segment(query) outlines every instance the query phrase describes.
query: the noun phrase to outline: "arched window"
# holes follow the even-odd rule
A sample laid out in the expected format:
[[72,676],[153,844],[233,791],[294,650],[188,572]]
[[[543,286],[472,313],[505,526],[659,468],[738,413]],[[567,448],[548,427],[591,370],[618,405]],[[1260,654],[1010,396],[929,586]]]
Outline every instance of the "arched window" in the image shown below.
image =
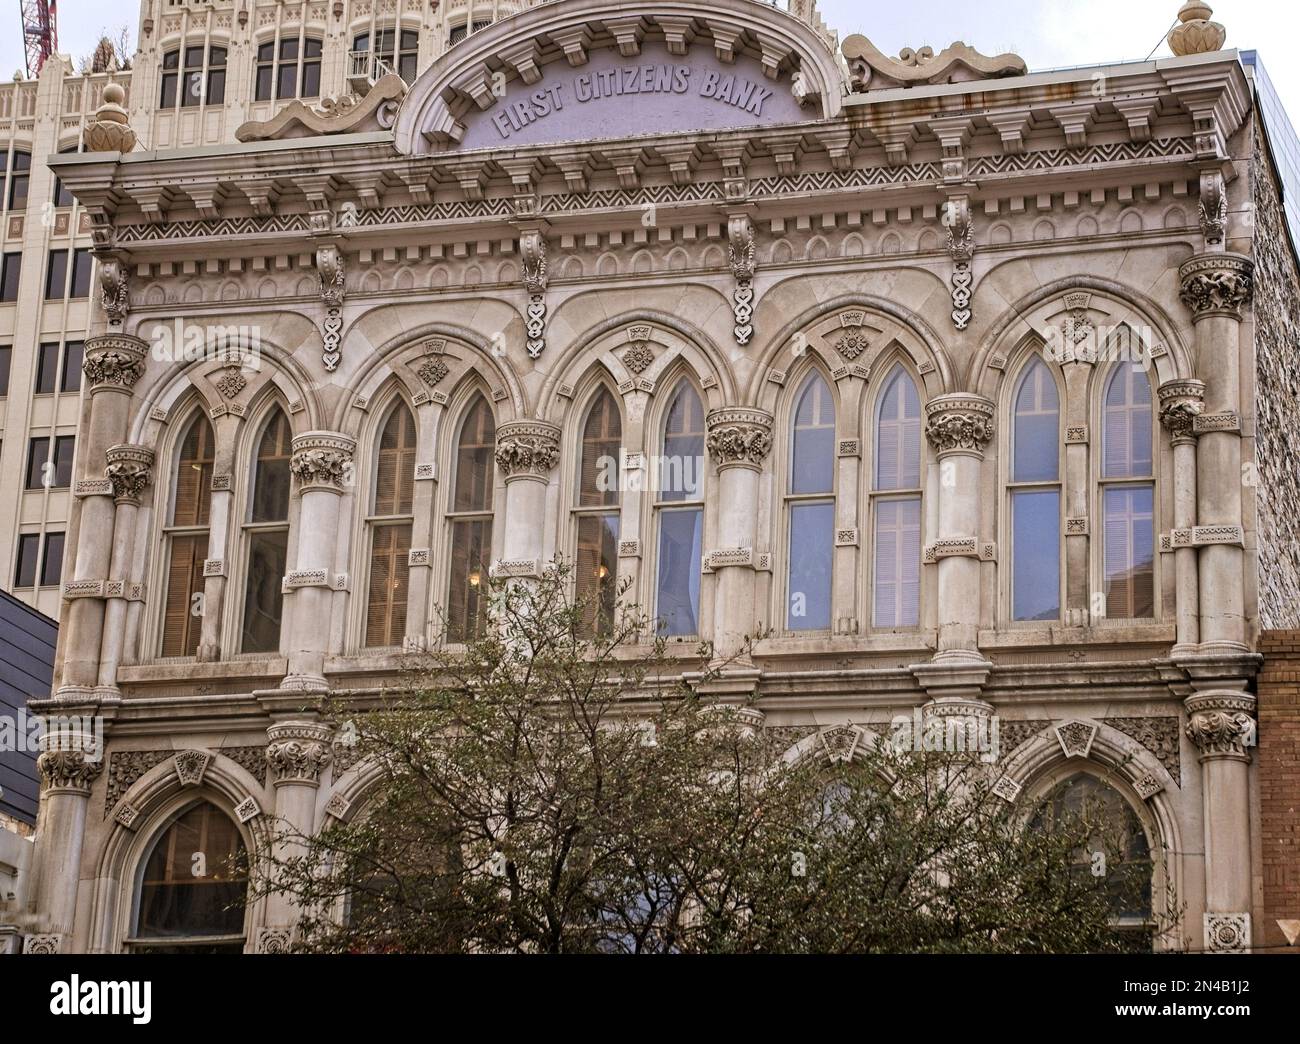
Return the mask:
[[830,630],[835,512],[834,491],[835,463],[835,412],[831,389],[816,371],[805,380],[796,401],[790,440],[789,475],[786,499],[788,526],[788,560],[786,625],[789,630]]
[[321,38],[295,36],[280,38],[278,45],[274,39],[262,43],[257,47],[255,77],[255,100],[311,98],[320,96],[322,45]]
[[153,845],[141,871],[136,894],[134,924],[129,946],[132,952],[163,953],[240,953],[245,944],[244,913],[248,881],[248,860],[243,840],[233,821],[208,802],[191,806],[173,819]]
[[621,421],[619,404],[608,388],[602,386],[589,408],[583,429],[580,466],[573,512],[577,531],[577,549],[575,561],[576,593],[584,608],[584,623],[588,634],[605,633],[612,623],[617,593],[617,565],[619,532]]
[[1059,427],[1060,409],[1058,387],[1043,359],[1034,357],[1024,370],[1014,394],[1011,430],[1010,513],[1012,549],[1011,584],[1012,619],[1017,621],[1058,620],[1060,616],[1060,555],[1061,537],[1060,448]]
[[173,108],[179,102],[180,107],[190,107],[205,104],[220,104],[224,102],[227,48],[213,45],[206,48],[206,62],[204,45],[198,44],[172,50],[164,53],[160,83],[160,108]]
[[1068,819],[1074,823],[1086,822],[1091,828],[1087,843],[1075,855],[1077,871],[1081,876],[1105,876],[1113,923],[1128,947],[1135,951],[1150,950],[1155,922],[1153,907],[1153,865],[1148,837],[1140,819],[1131,804],[1115,789],[1089,773],[1077,773],[1062,781],[1049,792],[1029,824],[1030,830],[1049,830]]
[[1153,419],[1149,378],[1140,361],[1120,363],[1108,379],[1103,397],[1101,491],[1103,527],[1102,554],[1107,618],[1137,618],[1155,616],[1154,543]]
[[7,175],[7,207],[10,211],[21,210],[25,208],[28,195],[31,163],[31,156],[29,152],[15,149],[10,160]]
[[167,575],[162,644],[162,656],[195,656],[200,641],[203,613],[203,565],[208,553],[211,485],[214,463],[214,438],[209,420],[200,413],[194,417],[182,440],[172,481],[170,514],[164,532]]
[[247,553],[245,596],[241,642],[242,653],[279,651],[283,603],[282,584],[286,571],[288,548],[288,522],[291,444],[291,430],[285,414],[278,407],[273,412],[262,433],[250,477],[251,498],[244,528]]
[[365,628],[365,645],[370,648],[402,645],[405,636],[409,581],[409,553],[411,545],[413,520],[413,494],[417,437],[414,417],[404,403],[399,400],[390,411],[381,433],[367,523],[371,533],[369,587]]
[[456,450],[451,508],[448,515],[451,531],[451,555],[447,610],[447,638],[452,641],[466,641],[482,634],[485,619],[482,602],[482,585],[490,560],[492,544],[495,423],[490,406],[482,395],[477,395],[471,404],[462,423]]
[[899,363],[889,372],[879,397],[874,426],[873,514],[874,518],[873,628],[915,628],[919,622],[921,502],[921,412],[919,394],[910,376]]
[[655,501],[659,537],[657,561],[656,612],[660,634],[671,636],[698,636],[703,521],[704,415],[701,399],[690,382],[683,377],[674,390],[665,419],[660,456],[656,466]]

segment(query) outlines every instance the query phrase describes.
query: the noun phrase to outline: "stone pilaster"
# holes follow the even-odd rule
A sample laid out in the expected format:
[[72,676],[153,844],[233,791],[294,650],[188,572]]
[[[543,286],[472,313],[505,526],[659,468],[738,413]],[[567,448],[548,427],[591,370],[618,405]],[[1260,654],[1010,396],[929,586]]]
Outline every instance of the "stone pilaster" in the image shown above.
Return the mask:
[[101,647],[97,689],[104,698],[117,699],[116,671],[121,659],[126,630],[129,600],[142,595],[131,573],[137,536],[136,529],[141,500],[152,479],[155,452],[147,446],[121,444],[108,448],[104,473],[112,488],[115,506],[111,560],[106,595],[105,623]]
[[773,416],[765,410],[747,407],[723,407],[710,410],[706,416],[706,447],[717,469],[718,483],[714,498],[718,506],[717,547],[707,552],[708,563],[717,578],[714,600],[714,654],[719,662],[745,656],[745,639],[756,634],[755,601],[755,563],[760,473],[772,449]]
[[[332,731],[329,726],[313,720],[276,721],[267,731],[269,741],[265,753],[269,778],[275,790],[275,819],[274,858],[278,863],[299,856],[306,850],[306,839],[315,835],[317,795],[324,774],[332,759]],[[274,894],[268,896],[266,915],[268,925],[277,929],[291,930],[298,917],[298,907],[288,895]]]
[[505,524],[501,558],[495,565],[495,571],[503,575],[534,576],[540,572],[545,550],[543,520],[546,516],[547,487],[552,472],[559,460],[561,428],[543,420],[518,420],[504,423],[497,428],[495,459],[506,483]]
[[1201,414],[1193,416],[1191,434],[1196,434],[1196,481],[1197,533],[1213,534],[1213,541],[1203,543],[1198,552],[1201,652],[1221,654],[1248,650],[1244,604],[1244,568],[1240,414],[1239,343],[1242,312],[1253,292],[1253,262],[1245,256],[1223,252],[1193,257],[1180,267],[1181,298],[1192,312],[1195,329],[1197,371],[1204,383],[1204,406]]
[[[1174,499],[1173,527],[1175,531],[1189,531],[1197,525],[1196,419],[1204,412],[1204,382],[1194,379],[1176,379],[1160,384],[1158,394],[1161,424],[1170,434],[1174,457],[1173,491]],[[1190,546],[1175,546],[1177,644],[1174,654],[1194,652],[1200,638],[1197,550]]]
[[288,671],[281,685],[285,688],[325,690],[324,662],[328,649],[333,594],[341,579],[334,571],[341,520],[340,501],[352,489],[355,442],[348,434],[314,430],[293,437],[290,468],[301,503],[298,519],[299,529],[294,567],[286,578],[285,618],[288,636]]
[[936,662],[984,663],[977,646],[980,602],[980,560],[986,556],[980,540],[980,482],[983,453],[993,435],[994,403],[974,394],[956,393],[936,397],[926,404],[926,435],[936,453],[940,473],[938,485],[938,532],[926,550],[925,561],[934,562],[938,571],[937,598],[939,618]]
[[[70,532],[76,533],[71,576],[64,584],[64,596],[69,600],[64,617],[61,654],[62,674],[56,695],[62,699],[81,699],[90,695],[99,681],[99,663],[105,616],[104,595],[113,559],[116,487],[104,469],[108,450],[125,437],[132,389],[143,373],[148,344],[139,338],[121,334],[108,334],[87,339],[83,367],[89,398],[88,416],[81,435]],[[134,482],[124,470],[117,480],[124,490]]]
[[1199,750],[1205,815],[1206,910],[1203,925],[1207,950],[1240,950],[1250,947],[1251,871],[1251,845],[1249,785],[1250,754],[1256,743],[1255,697],[1240,691],[1208,690],[1187,698],[1185,704],[1189,717],[1186,733]]

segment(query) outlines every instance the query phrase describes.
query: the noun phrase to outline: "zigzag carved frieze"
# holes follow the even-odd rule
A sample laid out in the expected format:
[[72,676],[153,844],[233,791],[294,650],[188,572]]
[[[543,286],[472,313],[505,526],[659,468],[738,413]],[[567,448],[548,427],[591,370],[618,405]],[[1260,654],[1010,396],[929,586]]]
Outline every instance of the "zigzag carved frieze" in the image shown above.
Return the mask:
[[[1136,143],[1128,142],[1095,145],[1080,149],[1052,149],[970,158],[967,173],[972,177],[1056,169],[1062,170],[1147,159],[1192,159],[1194,155],[1186,138],[1165,138]],[[881,166],[754,177],[748,183],[750,197],[773,198],[789,194],[875,186],[936,183],[942,179],[942,166],[934,161],[893,166]],[[539,212],[565,213],[688,202],[705,202],[725,199],[724,183],[720,180],[542,195]],[[160,223],[138,223],[119,226],[115,233],[120,244],[211,238],[227,238],[270,233],[312,231],[308,214],[287,214],[264,217],[253,216]],[[515,201],[509,196],[479,199],[371,208],[357,212],[351,227],[366,228],[424,224],[457,219],[513,217]]]

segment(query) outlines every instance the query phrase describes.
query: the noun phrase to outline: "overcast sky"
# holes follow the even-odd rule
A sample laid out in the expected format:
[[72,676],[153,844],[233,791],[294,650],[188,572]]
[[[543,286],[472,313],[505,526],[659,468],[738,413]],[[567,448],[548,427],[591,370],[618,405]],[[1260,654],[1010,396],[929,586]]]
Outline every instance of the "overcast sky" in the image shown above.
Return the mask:
[[[892,0],[884,3],[867,0],[819,0],[824,19],[842,38],[857,31],[867,36],[883,53],[894,55],[903,47],[932,46],[936,52],[959,38],[988,54],[1010,49],[1022,55],[1032,70],[1144,58],[1155,49],[1157,56],[1170,54],[1163,38],[1175,20],[1181,0]],[[1300,63],[1284,53],[1300,39],[1300,4],[1293,0],[1212,0],[1216,19],[1227,27],[1227,47],[1259,50],[1262,60],[1294,123],[1300,126]],[[136,0],[59,0],[59,49],[78,58],[91,52],[102,31],[114,36],[118,27],[128,25],[134,39],[140,9]],[[0,31],[0,75],[7,76],[23,67],[22,41],[18,32]],[[0,17],[0,24],[18,26],[20,0],[0,0],[11,9]]]

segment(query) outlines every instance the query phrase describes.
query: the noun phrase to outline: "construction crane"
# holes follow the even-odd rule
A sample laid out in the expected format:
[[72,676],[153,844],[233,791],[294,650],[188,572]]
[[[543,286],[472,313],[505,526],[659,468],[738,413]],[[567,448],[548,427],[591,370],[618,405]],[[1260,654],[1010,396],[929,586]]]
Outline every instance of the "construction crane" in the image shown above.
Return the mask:
[[38,76],[44,63],[57,48],[56,8],[58,0],[20,0],[27,73],[32,78]]

